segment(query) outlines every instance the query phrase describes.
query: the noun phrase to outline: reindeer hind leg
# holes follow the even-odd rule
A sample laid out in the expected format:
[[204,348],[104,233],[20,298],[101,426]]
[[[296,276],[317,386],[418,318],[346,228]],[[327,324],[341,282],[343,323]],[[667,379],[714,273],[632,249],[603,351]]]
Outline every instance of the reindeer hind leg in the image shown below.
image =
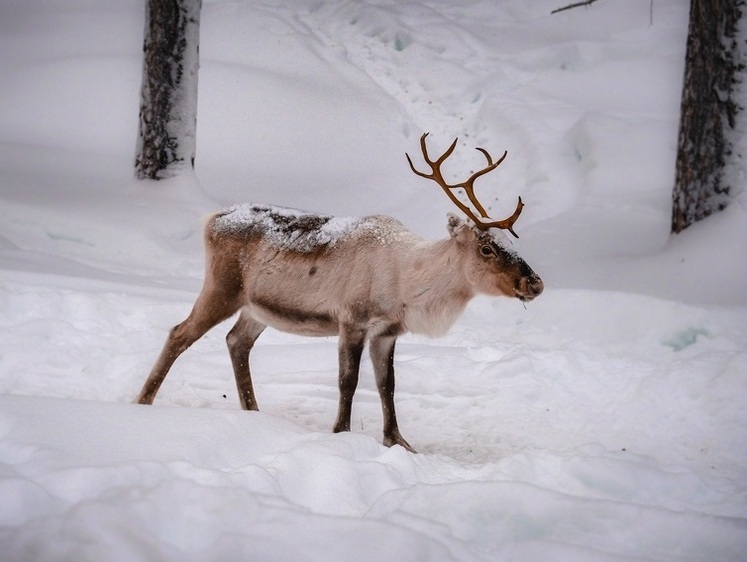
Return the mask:
[[229,292],[213,290],[206,284],[187,318],[171,330],[160,354],[138,396],[136,402],[142,404],[152,404],[159,389],[175,360],[189,347],[210,329],[236,312],[239,308],[238,290]]
[[244,410],[259,410],[254,392],[249,365],[249,355],[256,340],[267,326],[252,318],[247,309],[243,309],[236,323],[229,333],[226,338],[232,363],[241,405]]

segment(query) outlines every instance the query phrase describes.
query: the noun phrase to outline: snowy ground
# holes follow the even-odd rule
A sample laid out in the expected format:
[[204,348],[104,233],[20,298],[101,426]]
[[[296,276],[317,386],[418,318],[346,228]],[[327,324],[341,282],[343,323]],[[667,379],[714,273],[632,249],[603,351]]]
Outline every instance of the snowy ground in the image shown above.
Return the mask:
[[[743,194],[728,209],[671,240],[667,233],[688,8],[683,0],[608,0],[550,17],[560,0],[395,1],[261,2],[205,1],[203,9],[196,176],[156,185],[132,181],[143,19],[142,2],[9,0],[0,5],[0,344],[0,557],[4,560],[570,560],[740,560],[747,549],[747,212]],[[477,298],[448,336],[435,340],[405,336],[398,345],[397,405],[402,432],[421,454],[380,446],[381,414],[370,365],[365,361],[349,434],[329,433],[336,411],[336,341],[266,332],[252,355],[260,414],[240,411],[223,339],[229,325],[217,327],[178,361],[152,407],[131,405],[170,327],[187,315],[202,278],[201,216],[236,201],[264,201],[342,215],[389,213],[429,239],[445,235],[446,197],[409,171],[403,152],[415,153],[424,130],[441,150],[457,135],[461,141],[450,168],[455,177],[481,164],[475,145],[510,154],[504,165],[477,185],[496,217],[509,215],[520,193],[527,205],[518,223],[516,248],[543,277],[547,292],[525,309],[517,301]]]

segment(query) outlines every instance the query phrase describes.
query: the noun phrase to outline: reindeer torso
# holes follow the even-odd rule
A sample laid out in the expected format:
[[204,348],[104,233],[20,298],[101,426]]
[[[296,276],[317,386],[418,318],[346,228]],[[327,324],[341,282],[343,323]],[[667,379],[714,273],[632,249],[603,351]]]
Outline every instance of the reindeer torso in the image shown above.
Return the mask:
[[[258,321],[283,331],[312,336],[338,335],[341,325],[358,325],[373,333],[389,331],[393,334],[408,331],[439,336],[454,322],[472,295],[459,286],[457,292],[462,293],[453,306],[443,306],[454,301],[447,292],[453,290],[442,280],[454,277],[457,264],[450,257],[449,241],[428,242],[417,236],[393,218],[385,216],[351,217],[334,217],[267,205],[243,204],[214,215],[207,221],[206,236],[208,267],[226,268],[241,287],[243,304]],[[215,271],[224,280],[228,271]]]

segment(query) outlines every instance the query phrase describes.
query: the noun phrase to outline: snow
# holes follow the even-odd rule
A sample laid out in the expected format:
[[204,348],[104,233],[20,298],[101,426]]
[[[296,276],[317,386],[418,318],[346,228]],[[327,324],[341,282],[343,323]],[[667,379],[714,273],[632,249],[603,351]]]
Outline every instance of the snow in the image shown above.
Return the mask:
[[[697,560],[740,560],[747,548],[747,278],[747,204],[741,192],[728,208],[672,238],[668,234],[688,4],[677,0],[611,0],[549,16],[557,0],[282,3],[207,1],[203,4],[196,173],[157,183],[133,181],[144,10],[140,0],[10,1],[0,5],[0,384],[0,544],[3,560]],[[494,217],[509,216],[519,194],[526,203],[512,245],[543,278],[546,291],[525,309],[517,300],[477,298],[443,339],[401,336],[396,350],[399,428],[420,454],[382,447],[380,406],[369,361],[364,359],[350,434],[331,434],[337,403],[335,338],[301,338],[269,330],[260,337],[251,359],[260,412],[240,411],[224,339],[229,322],[208,333],[177,361],[152,407],[132,404],[170,328],[188,314],[203,278],[202,222],[205,215],[244,201],[259,201],[334,216],[390,215],[424,238],[446,237],[447,197],[410,171],[403,153],[417,154],[419,136],[427,130],[434,155],[461,138],[444,171],[452,180],[485,165],[477,146],[509,156],[499,169],[476,182],[478,195]]]
[[209,228],[218,233],[249,234],[253,232],[260,233],[264,239],[277,248],[309,253],[325,247],[333,247],[339,244],[361,228],[365,229],[370,220],[354,217],[335,217],[294,209],[263,204],[244,204],[236,204],[216,215]]

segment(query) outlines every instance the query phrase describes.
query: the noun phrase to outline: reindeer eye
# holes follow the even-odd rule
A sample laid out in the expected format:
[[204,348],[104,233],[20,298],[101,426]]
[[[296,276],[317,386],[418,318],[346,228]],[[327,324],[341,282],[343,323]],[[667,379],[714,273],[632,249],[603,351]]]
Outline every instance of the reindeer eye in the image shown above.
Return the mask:
[[487,245],[483,245],[480,249],[480,252],[483,256],[488,257],[493,256],[494,252],[491,246]]

